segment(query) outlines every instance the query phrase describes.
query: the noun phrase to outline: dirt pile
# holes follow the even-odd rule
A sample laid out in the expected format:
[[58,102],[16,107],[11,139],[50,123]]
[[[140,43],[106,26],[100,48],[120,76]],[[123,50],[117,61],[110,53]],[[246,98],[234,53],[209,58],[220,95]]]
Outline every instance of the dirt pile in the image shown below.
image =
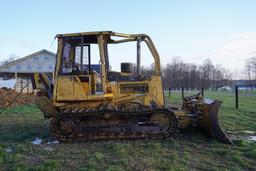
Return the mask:
[[[35,100],[35,96],[30,94],[20,94],[15,91],[16,90],[5,88],[0,88],[0,109],[3,108],[12,107],[20,105],[30,104],[34,102]],[[16,96],[16,100],[15,98]]]

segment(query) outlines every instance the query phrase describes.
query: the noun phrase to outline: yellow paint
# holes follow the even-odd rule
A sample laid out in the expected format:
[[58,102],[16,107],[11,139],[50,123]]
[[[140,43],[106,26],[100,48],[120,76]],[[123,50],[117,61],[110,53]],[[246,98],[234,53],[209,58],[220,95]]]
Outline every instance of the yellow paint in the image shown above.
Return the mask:
[[57,97],[57,101],[59,101],[66,100],[64,101],[81,100],[86,99],[86,96],[88,96],[88,89],[83,88],[87,86],[83,86],[79,79],[78,79],[74,76],[62,76],[57,78],[58,85],[57,92],[58,96]]
[[176,115],[179,120],[178,124],[180,125],[178,127],[181,129],[185,129],[190,126],[191,122],[190,118],[189,117],[185,112],[186,111],[176,110],[173,111],[175,115]]
[[[157,104],[159,107],[164,105],[164,100],[162,87],[162,83],[160,73],[160,61],[159,56],[155,47],[150,37],[144,34],[127,34],[117,33],[109,31],[105,31],[101,32],[85,32],[81,33],[67,34],[57,35],[58,39],[58,47],[57,60],[55,74],[54,99],[53,97],[54,105],[56,105],[65,103],[69,106],[72,101],[87,102],[95,100],[101,101],[105,99],[111,99],[113,104],[121,103],[127,101],[134,101],[139,102],[145,105],[149,105],[152,103]],[[105,44],[109,43],[108,41],[110,36],[117,36],[126,38],[122,40],[125,42],[133,41],[137,41],[138,38],[143,37],[143,41],[145,41],[155,61],[155,74],[151,75],[151,79],[143,81],[110,82],[107,79],[107,71],[105,67],[106,60],[105,57],[107,55],[105,49],[104,51]],[[61,59],[63,51],[64,43],[63,37],[74,37],[85,36],[87,35],[95,35],[97,38],[97,42],[96,42],[99,46],[101,70],[102,75],[99,77],[93,72],[88,75],[89,79],[89,82],[81,82],[79,78],[82,75],[59,75],[61,68]],[[120,93],[120,84],[132,84],[136,85],[143,84],[147,84],[149,89],[147,93]],[[99,81],[102,86],[103,90],[102,94],[96,95],[96,85]],[[120,40],[110,42],[113,43],[120,43]],[[122,75],[128,75],[130,74],[124,73],[119,73]]]

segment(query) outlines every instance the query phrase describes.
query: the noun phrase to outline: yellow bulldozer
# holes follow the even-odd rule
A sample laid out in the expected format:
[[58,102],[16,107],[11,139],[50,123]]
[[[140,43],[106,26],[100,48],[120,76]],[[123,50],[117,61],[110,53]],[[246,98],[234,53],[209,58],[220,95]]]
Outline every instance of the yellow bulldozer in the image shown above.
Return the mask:
[[[165,104],[164,95],[162,84],[160,64],[160,57],[150,37],[145,34],[126,34],[109,31],[101,31],[97,32],[86,32],[67,34],[57,34],[58,46],[55,70],[54,75],[44,74],[35,74],[33,81],[36,88],[41,90],[38,93],[37,105],[43,112],[45,117],[50,119],[52,134],[61,142],[74,141],[100,140],[115,139],[154,139],[171,137],[179,130],[186,129],[191,126],[200,128],[210,136],[214,137],[220,141],[227,143],[231,143],[218,124],[218,112],[221,102],[214,100],[205,100],[200,94],[184,98],[182,108],[167,107]],[[125,61],[121,63],[121,71],[113,71],[109,62],[109,56],[108,45],[125,44],[129,42],[136,42],[136,47],[137,61],[135,66]],[[147,74],[142,74],[141,67],[141,44],[143,41],[154,59],[154,72]],[[99,64],[92,64],[94,57],[91,51],[92,46],[96,48],[99,53]]]

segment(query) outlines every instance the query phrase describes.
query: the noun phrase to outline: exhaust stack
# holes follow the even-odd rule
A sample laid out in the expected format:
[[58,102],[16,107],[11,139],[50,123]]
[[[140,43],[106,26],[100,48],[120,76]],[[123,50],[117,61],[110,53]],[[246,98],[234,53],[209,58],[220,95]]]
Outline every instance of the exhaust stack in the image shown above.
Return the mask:
[[137,42],[137,74],[141,74],[141,43],[142,39],[140,37]]

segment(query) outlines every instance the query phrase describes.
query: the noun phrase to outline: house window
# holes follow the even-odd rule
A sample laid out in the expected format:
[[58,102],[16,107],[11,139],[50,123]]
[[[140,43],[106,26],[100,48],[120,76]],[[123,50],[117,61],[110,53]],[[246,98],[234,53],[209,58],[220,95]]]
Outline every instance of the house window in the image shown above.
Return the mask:
[[50,58],[47,56],[45,56],[44,59],[47,60]]
[[43,68],[41,66],[37,66],[39,67],[37,68],[41,70]]
[[33,68],[29,65],[28,64],[27,69],[31,69]]
[[38,60],[38,57],[34,57],[33,60]]
[[17,65],[16,68],[17,69],[21,69],[21,66]]

